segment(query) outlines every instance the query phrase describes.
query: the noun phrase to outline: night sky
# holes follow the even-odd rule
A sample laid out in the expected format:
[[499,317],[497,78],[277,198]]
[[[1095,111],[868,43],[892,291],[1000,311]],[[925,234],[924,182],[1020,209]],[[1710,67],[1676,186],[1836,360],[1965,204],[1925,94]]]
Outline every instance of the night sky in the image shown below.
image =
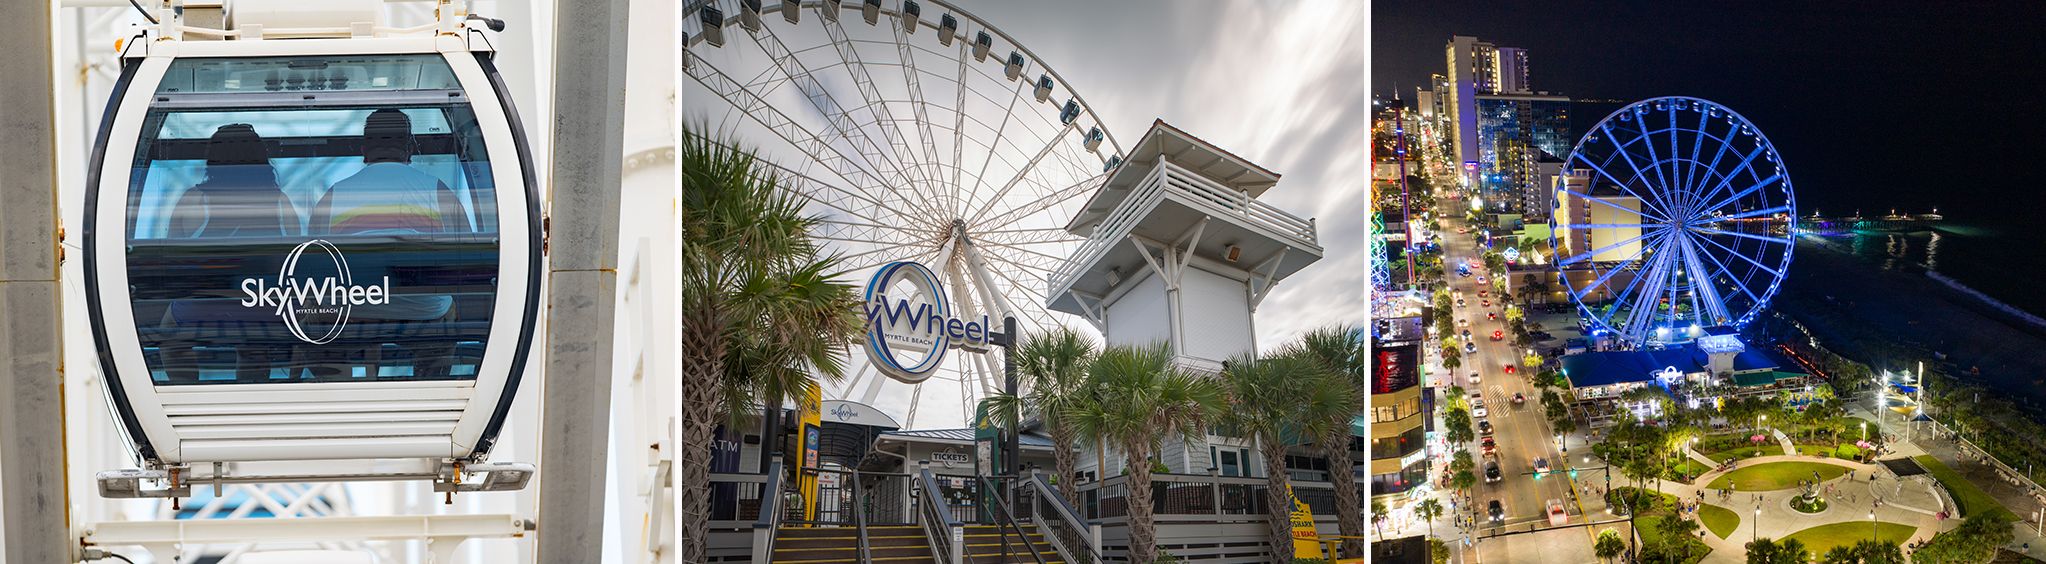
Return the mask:
[[2045,238],[2030,221],[2046,211],[2046,185],[2037,172],[2046,161],[2046,35],[2046,2],[1853,2],[1477,2],[1438,0],[1373,1],[1370,84],[1375,95],[1390,95],[1396,82],[1404,98],[1445,66],[1444,47],[1451,34],[1472,35],[1496,45],[1528,48],[1531,87],[1573,97],[1632,100],[1665,95],[1688,95],[1716,101],[1748,117],[1776,146],[1793,177],[1801,214],[1844,215],[1856,208],[1877,216],[1894,207],[1917,212],[1937,205],[1950,221],[1989,228],[2000,235],[2035,241]]

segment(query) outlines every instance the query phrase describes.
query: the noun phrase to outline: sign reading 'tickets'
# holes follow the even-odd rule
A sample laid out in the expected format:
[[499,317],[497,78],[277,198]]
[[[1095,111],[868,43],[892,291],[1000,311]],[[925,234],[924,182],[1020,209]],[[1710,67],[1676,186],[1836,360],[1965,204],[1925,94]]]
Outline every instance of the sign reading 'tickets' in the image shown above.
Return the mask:
[[953,317],[942,286],[928,268],[916,262],[900,261],[881,266],[870,279],[865,294],[868,329],[865,347],[873,364],[883,374],[904,383],[918,383],[928,378],[941,363],[948,349],[984,350],[989,343],[991,326],[985,314],[973,322]]

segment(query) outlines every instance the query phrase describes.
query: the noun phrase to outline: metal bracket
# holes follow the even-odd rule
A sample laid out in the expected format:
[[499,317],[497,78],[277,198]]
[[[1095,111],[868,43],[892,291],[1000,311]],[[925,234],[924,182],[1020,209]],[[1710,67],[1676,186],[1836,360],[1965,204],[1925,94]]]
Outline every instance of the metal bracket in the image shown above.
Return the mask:
[[442,493],[511,491],[523,490],[529,483],[537,468],[533,464],[520,462],[501,462],[497,463],[455,464],[444,467],[442,477],[434,483],[434,491]]

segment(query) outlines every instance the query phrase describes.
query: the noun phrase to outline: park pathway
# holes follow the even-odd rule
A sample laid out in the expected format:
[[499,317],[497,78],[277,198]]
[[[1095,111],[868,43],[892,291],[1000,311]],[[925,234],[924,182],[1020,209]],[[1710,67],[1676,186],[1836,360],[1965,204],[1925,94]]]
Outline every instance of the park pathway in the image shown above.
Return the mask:
[[[1853,471],[1854,480],[1843,476],[1826,481],[1835,488],[1827,498],[1832,507],[1816,515],[1801,514],[1789,508],[1790,499],[1798,494],[1797,488],[1753,492],[1743,491],[1733,492],[1725,502],[1718,498],[1718,491],[1704,486],[1731,471],[1714,467],[1690,485],[1668,481],[1662,482],[1661,491],[1688,502],[1696,502],[1702,490],[1704,503],[1732,510],[1740,519],[1739,526],[1723,539],[1701,524],[1702,541],[1714,551],[1701,562],[1712,564],[1739,564],[1745,562],[1745,544],[1757,536],[1779,539],[1799,531],[1826,524],[1848,522],[1867,522],[1868,501],[1878,494],[1887,500],[1884,506],[1874,510],[1879,521],[1915,526],[1916,531],[1904,544],[1924,541],[1948,527],[1958,525],[1959,520],[1939,521],[1926,507],[1943,507],[1947,502],[1937,487],[1928,488],[1909,480],[1902,484],[1878,470],[1880,465],[1792,454],[1764,456],[1741,460],[1739,467],[1746,468],[1776,462],[1803,462],[1836,465]],[[1877,471],[1880,478],[1873,483],[1865,478]],[[2035,546],[2034,550],[2046,553],[2046,546]]]
[[1785,455],[1796,455],[1798,452],[1794,444],[1788,436],[1778,429],[1772,428],[1771,432],[1780,444]]

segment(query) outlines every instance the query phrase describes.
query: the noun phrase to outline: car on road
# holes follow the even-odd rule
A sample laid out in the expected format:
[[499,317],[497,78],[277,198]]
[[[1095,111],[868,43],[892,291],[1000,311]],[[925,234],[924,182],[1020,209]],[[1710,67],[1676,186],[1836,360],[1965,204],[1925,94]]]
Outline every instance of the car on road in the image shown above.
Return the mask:
[[1550,469],[1549,462],[1544,458],[1538,457],[1533,460],[1534,472],[1538,475],[1548,473]]
[[1503,330],[1495,330],[1490,336],[1490,340],[1495,341],[1499,341],[1503,340]]
[[1495,483],[1503,480],[1503,474],[1500,469],[1497,454],[1486,454],[1484,458],[1483,468],[1484,478],[1487,483]]
[[1457,325],[1460,327],[1468,327],[1469,323],[1468,319],[1461,318],[1457,320]]
[[1481,307],[1489,308],[1491,305],[1489,299],[1482,299],[1481,302]]
[[[1481,288],[1478,292],[1478,296],[1481,298],[1485,298],[1489,297],[1489,291]],[[1478,282],[1482,283],[1482,279]]]
[[1464,300],[1458,299],[1455,303],[1456,307],[1460,308],[1466,305]]
[[1467,378],[1468,383],[1475,386],[1481,383],[1481,373],[1477,372],[1472,372]]
[[1496,312],[1486,312],[1486,316],[1488,320],[1497,321],[1497,316]]
[[1516,392],[1512,398],[1512,402],[1516,404],[1521,404],[1525,402],[1525,396],[1521,392]]
[[1471,337],[1470,331],[1467,329],[1462,330],[1462,337],[1466,339],[1470,339]]
[[1487,513],[1492,523],[1496,525],[1502,525],[1504,520],[1505,514],[1501,502],[1495,499],[1488,502]]
[[1469,231],[1469,229],[1460,227],[1456,229],[1456,233],[1461,234],[1467,234]]
[[1493,436],[1483,436],[1481,440],[1481,451],[1486,454],[1496,454],[1497,448],[1496,442]]
[[1486,279],[1482,274],[1476,277],[1476,283],[1483,284],[1487,283]]
[[1487,418],[1479,421],[1478,428],[1481,435],[1489,436],[1494,434],[1494,428]]
[[1568,517],[1567,512],[1563,503],[1560,499],[1549,499],[1546,504],[1549,523],[1554,526],[1558,526],[1567,524]]
[[1484,405],[1482,398],[1473,398],[1471,405],[1472,409],[1471,414],[1475,417],[1482,418],[1488,416],[1488,410]]
[[1507,364],[1503,366],[1503,371],[1508,374],[1512,374],[1516,373],[1516,369],[1515,365],[1511,364]]
[[1476,348],[1474,342],[1465,342],[1464,352],[1469,353],[1476,353]]

